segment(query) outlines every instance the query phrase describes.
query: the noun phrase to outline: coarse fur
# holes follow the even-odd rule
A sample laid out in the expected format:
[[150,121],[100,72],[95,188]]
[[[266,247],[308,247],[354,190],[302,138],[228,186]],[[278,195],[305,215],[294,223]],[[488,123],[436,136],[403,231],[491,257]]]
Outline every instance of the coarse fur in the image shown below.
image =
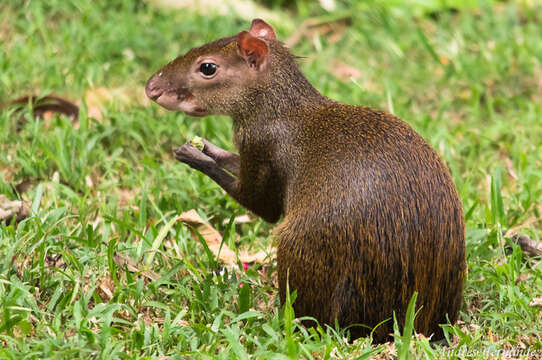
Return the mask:
[[[217,113],[230,115],[233,119],[234,139],[239,155],[227,152],[206,141],[202,152],[187,144],[175,150],[177,159],[209,175],[243,206],[271,223],[283,219],[276,231],[280,301],[285,301],[286,280],[298,296],[293,305],[297,316],[312,316],[323,324],[346,326],[361,324],[350,328],[352,339],[369,334],[371,328],[396,314],[399,324],[403,323],[407,306],[414,291],[419,292],[417,306],[422,308],[416,318],[414,329],[435,339],[443,338],[439,324],[456,321],[462,301],[462,289],[466,271],[463,210],[449,172],[435,151],[407,124],[393,115],[365,107],[340,104],[321,95],[300,72],[294,56],[277,40],[271,27],[257,18],[249,31],[195,48],[167,65],[149,80],[146,90],[148,95],[162,105],[198,116]],[[374,341],[388,341],[394,325],[390,319],[374,331]],[[210,79],[198,72],[200,63],[211,61],[217,63],[217,73]]]

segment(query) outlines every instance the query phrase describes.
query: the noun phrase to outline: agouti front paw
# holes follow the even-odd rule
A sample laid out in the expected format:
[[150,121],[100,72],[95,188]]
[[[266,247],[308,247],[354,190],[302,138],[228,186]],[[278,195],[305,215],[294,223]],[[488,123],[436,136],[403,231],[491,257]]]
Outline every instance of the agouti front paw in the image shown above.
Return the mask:
[[195,169],[205,172],[205,170],[211,167],[217,167],[216,163],[213,159],[202,152],[202,151],[195,147],[189,142],[188,142],[183,145],[184,146],[172,148],[176,159],[181,162],[185,163]]

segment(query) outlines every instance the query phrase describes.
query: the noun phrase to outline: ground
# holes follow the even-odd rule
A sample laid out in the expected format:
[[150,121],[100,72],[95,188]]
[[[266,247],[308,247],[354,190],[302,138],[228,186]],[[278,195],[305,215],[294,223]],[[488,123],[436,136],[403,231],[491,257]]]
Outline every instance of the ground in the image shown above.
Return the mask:
[[[506,238],[513,234],[525,234],[538,243],[542,206],[542,5],[536,1],[428,1],[422,2],[264,1],[265,9],[213,9],[213,5],[184,9],[171,7],[184,1],[75,0],[35,1],[7,0],[0,4],[0,100],[4,105],[21,96],[54,94],[80,105],[78,119],[47,112],[35,119],[29,106],[0,110],[0,193],[13,204],[23,201],[30,217],[0,223],[0,357],[5,358],[257,358],[473,358],[542,358],[542,262]],[[468,278],[465,284],[465,299],[457,325],[444,324],[447,340],[437,344],[408,331],[390,344],[375,346],[368,338],[349,343],[345,329],[301,328],[288,302],[281,310],[277,297],[272,226],[250,216],[209,179],[174,160],[171,149],[198,135],[232,151],[230,119],[216,116],[197,119],[164,110],[144,99],[144,82],[163,64],[194,46],[247,29],[253,12],[269,21],[297,56],[305,76],[325,95],[345,103],[371,106],[392,112],[412,125],[443,157],[451,171],[465,209],[467,229]],[[216,257],[206,243],[210,234],[222,234],[223,248],[245,254],[270,253],[248,266]],[[201,219],[191,224],[203,233],[199,239],[179,216],[193,208]]]

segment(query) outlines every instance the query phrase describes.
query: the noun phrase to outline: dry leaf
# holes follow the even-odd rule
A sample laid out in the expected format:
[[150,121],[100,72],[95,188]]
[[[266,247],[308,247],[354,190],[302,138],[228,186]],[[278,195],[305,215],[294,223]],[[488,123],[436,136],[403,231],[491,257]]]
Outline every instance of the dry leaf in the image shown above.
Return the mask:
[[336,77],[342,81],[346,81],[352,78],[359,78],[362,74],[360,70],[343,62],[339,60],[334,60],[331,64],[330,72]]
[[87,187],[92,188],[94,187],[94,184],[91,177],[88,174],[85,178],[85,182]]
[[447,65],[450,63],[450,59],[444,56],[439,56],[439,61],[440,59],[441,64],[446,66]]
[[[50,120],[54,118],[56,114],[63,114],[69,117],[72,121],[74,127],[78,126],[78,119],[79,107],[74,103],[64,98],[54,95],[37,96],[31,95],[25,95],[9,102],[8,107],[14,108],[16,113],[21,111],[26,106],[31,103],[32,105],[33,116],[37,118],[45,120],[44,125],[45,129],[49,127],[49,122],[46,120]],[[17,131],[21,131],[22,124],[26,121],[24,117],[20,115],[17,125]]]
[[17,200],[12,201],[8,199],[4,194],[0,194],[0,221],[6,221],[8,224],[14,216],[18,222],[28,217],[30,210],[28,206],[24,202]]
[[[3,178],[4,182],[8,183],[12,182],[15,176],[16,171],[14,168],[5,166],[0,166],[0,175],[4,174],[3,175]],[[11,163],[12,159],[11,155],[8,155],[7,158],[8,162]],[[0,151],[3,151],[5,149],[0,148]]]
[[525,255],[534,256],[542,256],[542,242],[537,241],[530,239],[527,235],[523,235],[519,236],[515,235],[511,237],[512,241],[516,242],[520,247]]
[[61,254],[57,254],[53,255],[49,254],[45,257],[45,263],[47,267],[62,268],[64,268],[65,263]]
[[312,39],[315,36],[325,36],[328,42],[332,44],[337,42],[342,39],[347,26],[350,20],[347,18],[339,19],[332,22],[321,21],[321,20],[312,18],[304,21],[300,25],[290,38],[285,41],[286,47],[293,47],[304,38]]
[[283,17],[279,16],[279,14],[268,10],[264,7],[248,0],[225,0],[221,1],[209,0],[151,0],[150,2],[156,6],[178,9],[184,9],[202,14],[215,14],[230,15],[232,12],[245,19],[250,20],[254,18],[263,18],[267,21],[283,22],[287,20]]
[[113,280],[109,277],[108,277],[103,278],[98,280],[99,284],[98,288],[97,289],[98,294],[103,301],[108,301],[113,298],[114,288],[115,290],[115,284]]
[[529,304],[529,306],[534,307],[542,307],[542,297],[537,297],[539,298],[533,298]]
[[118,196],[118,206],[121,207],[127,206],[131,204],[135,196],[139,191],[139,189],[115,188],[117,189],[114,190],[114,194]]
[[34,184],[33,180],[27,179],[23,179],[21,182],[14,186],[17,192],[17,193],[22,194],[28,191]]
[[[231,267],[237,267],[237,257],[235,252],[233,251],[225,244],[223,244],[221,249],[222,237],[218,231],[204,221],[194,209],[192,209],[180,215],[180,220],[198,232],[206,242],[211,252],[222,261]],[[263,263],[267,257],[267,253],[263,251],[251,254],[246,251],[239,251],[238,257],[241,262],[246,263]],[[193,234],[196,240],[197,240],[197,235]]]
[[105,104],[111,101],[113,97],[110,91],[102,86],[98,88],[88,90],[85,95],[85,100],[88,110],[88,116],[93,118],[97,120],[102,120],[102,111],[104,110]]
[[[213,227],[206,223],[204,221],[194,209],[180,214],[180,220],[187,225],[188,225],[198,232],[206,242],[211,252],[221,260],[229,265],[235,266],[236,262],[236,254],[225,244],[220,248],[222,237],[219,232],[214,229]],[[197,240],[197,235],[193,237]]]
[[335,10],[336,8],[336,4],[334,0],[319,0],[320,4],[325,10],[330,12]]
[[[241,224],[248,223],[252,222],[252,220],[248,214],[243,215],[239,216],[238,216],[234,218],[233,223],[236,224]],[[226,219],[223,221],[223,225],[225,225],[229,224],[230,219]]]
[[104,117],[102,115],[105,110],[107,105],[113,101],[117,101],[127,103],[134,98],[138,98],[138,94],[144,93],[143,89],[128,87],[112,88],[98,87],[96,88],[88,89],[85,95],[85,100],[88,110],[88,116],[94,118],[99,121]]
[[260,264],[264,263],[264,262],[268,256],[268,253],[262,250],[259,251],[255,253],[247,253],[249,252],[243,250],[239,252],[239,259],[245,264],[260,263]]
[[397,352],[395,348],[395,344],[392,342],[388,342],[383,344],[382,345],[383,350],[376,355],[371,357],[372,359],[379,360],[387,360],[396,359],[397,357]]
[[150,280],[156,280],[160,278],[160,275],[152,271],[141,271],[138,266],[137,262],[126,255],[117,252],[114,256],[114,262],[121,268],[126,268],[129,272],[139,273]]
[[221,240],[222,242],[222,237],[218,231],[204,221],[194,209],[188,211],[181,214],[179,220],[188,225],[194,228],[206,241],[209,248],[213,251],[212,247],[220,246]]

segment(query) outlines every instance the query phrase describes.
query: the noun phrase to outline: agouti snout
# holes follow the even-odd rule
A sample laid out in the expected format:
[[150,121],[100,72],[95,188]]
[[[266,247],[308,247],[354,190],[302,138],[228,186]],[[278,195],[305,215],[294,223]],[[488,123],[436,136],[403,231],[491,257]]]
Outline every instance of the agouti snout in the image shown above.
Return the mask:
[[[415,330],[437,339],[443,337],[439,324],[456,321],[462,301],[462,290],[466,267],[463,210],[449,172],[434,150],[406,123],[389,114],[368,108],[341,104],[322,96],[301,73],[292,54],[278,41],[272,28],[262,20],[255,19],[250,29],[191,50],[160,69],[147,83],[146,92],[149,97],[167,109],[183,111],[192,116],[226,114],[233,118],[234,139],[239,155],[221,149],[206,140],[202,150],[188,144],[175,149],[176,158],[210,177],[243,206],[270,222],[284,221],[277,227],[279,291],[284,302],[287,277],[291,291],[298,291],[294,307],[297,316],[312,316],[323,324],[334,324],[336,320],[342,326],[361,324],[372,327],[396,314],[400,325],[403,321],[408,303],[415,290],[419,293],[417,307],[422,307],[415,321]],[[378,342],[386,341],[394,328],[389,320],[375,330],[373,337]],[[349,329],[353,338],[369,334],[367,328],[355,326]]]

